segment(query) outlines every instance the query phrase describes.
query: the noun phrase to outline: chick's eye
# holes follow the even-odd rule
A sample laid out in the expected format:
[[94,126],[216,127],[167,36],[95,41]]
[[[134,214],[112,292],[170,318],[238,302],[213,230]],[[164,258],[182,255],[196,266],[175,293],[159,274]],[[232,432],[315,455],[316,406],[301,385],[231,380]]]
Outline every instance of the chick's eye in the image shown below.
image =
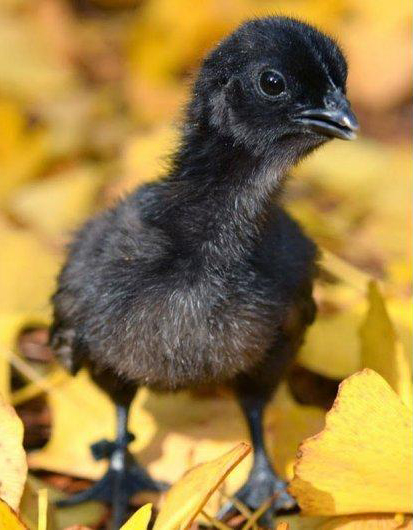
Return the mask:
[[284,79],[282,75],[277,72],[273,70],[267,70],[262,72],[259,78],[259,86],[264,95],[272,97],[278,96],[284,92],[286,87]]

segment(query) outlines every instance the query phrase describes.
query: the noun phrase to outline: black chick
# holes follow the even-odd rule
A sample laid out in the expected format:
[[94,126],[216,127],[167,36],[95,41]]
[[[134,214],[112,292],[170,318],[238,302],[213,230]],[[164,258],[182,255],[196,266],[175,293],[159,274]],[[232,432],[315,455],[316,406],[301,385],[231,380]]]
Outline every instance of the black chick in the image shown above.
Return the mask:
[[[182,139],[168,174],[161,181],[141,187],[110,210],[89,221],[77,235],[70,248],[69,257],[59,277],[57,291],[53,298],[54,310],[51,343],[62,363],[74,373],[82,366],[87,366],[95,381],[109,394],[117,406],[118,434],[115,442],[101,442],[92,447],[96,456],[111,458],[108,472],[95,486],[69,500],[70,504],[93,498],[113,503],[115,529],[121,525],[130,495],[142,489],[162,490],[165,486],[156,482],[134,461],[126,448],[132,436],[127,430],[128,408],[139,386],[172,391],[207,383],[226,383],[235,390],[248,424],[254,451],[254,463],[248,479],[236,496],[254,510],[273,495],[275,500],[261,521],[268,526],[275,510],[292,508],[295,500],[286,492],[286,484],[275,472],[265,449],[262,425],[263,410],[301,345],[306,327],[314,320],[315,306],[312,297],[312,284],[316,271],[316,247],[277,203],[289,169],[307,154],[331,138],[353,139],[358,126],[345,95],[347,70],[346,62],[336,43],[313,27],[290,18],[270,17],[246,22],[206,57],[194,86],[182,133]],[[230,504],[220,513],[224,517],[234,510]]]

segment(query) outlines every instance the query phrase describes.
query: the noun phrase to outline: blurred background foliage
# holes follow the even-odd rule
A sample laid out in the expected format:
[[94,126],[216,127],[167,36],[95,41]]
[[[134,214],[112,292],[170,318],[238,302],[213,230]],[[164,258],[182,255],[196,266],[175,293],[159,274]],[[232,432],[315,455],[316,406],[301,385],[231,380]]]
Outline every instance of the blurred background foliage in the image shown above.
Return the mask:
[[[349,62],[349,96],[361,124],[361,136],[355,143],[335,142],[322,149],[295,170],[285,200],[287,207],[330,257],[315,291],[320,317],[310,331],[287,387],[283,388],[269,414],[268,432],[282,432],[275,450],[282,473],[290,477],[297,443],[322,428],[325,409],[331,405],[338,382],[363,366],[359,329],[367,312],[367,277],[379,279],[393,324],[405,347],[410,352],[411,129],[411,4],[403,0],[161,0],[1,0],[0,13],[0,393],[15,405],[26,426],[25,447],[29,450],[47,447],[29,454],[30,467],[51,472],[39,478],[68,491],[80,486],[61,477],[72,475],[92,480],[100,475],[103,463],[95,463],[87,451],[88,445],[114,429],[110,404],[83,374],[70,381],[53,364],[45,329],[50,317],[49,299],[70,233],[91,214],[111,204],[135,186],[157,177],[167,166],[166,158],[176,144],[178,124],[192,78],[204,54],[221,38],[247,17],[277,13],[298,16],[339,38]],[[200,389],[197,398],[186,394],[169,397],[142,394],[135,403],[134,428],[140,435],[135,445],[154,475],[174,482],[187,466],[228,449],[245,434],[234,405],[222,390]],[[104,515],[97,507],[83,517],[95,521]],[[30,477],[29,489],[38,489],[39,475]],[[243,479],[247,467],[233,479],[233,486]],[[76,431],[67,418],[76,417]],[[74,522],[82,519],[77,511]]]

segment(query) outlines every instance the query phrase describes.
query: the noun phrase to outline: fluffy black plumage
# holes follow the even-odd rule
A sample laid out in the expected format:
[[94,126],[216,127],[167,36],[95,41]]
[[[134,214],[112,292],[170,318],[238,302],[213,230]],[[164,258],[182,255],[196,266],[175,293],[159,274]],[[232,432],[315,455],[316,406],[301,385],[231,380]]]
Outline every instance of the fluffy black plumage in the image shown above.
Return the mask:
[[332,136],[351,139],[358,125],[345,98],[347,65],[335,41],[308,25],[289,18],[271,17],[247,22],[225,40],[206,58],[194,86],[183,127],[181,145],[174,157],[169,173],[159,182],[143,186],[111,209],[89,221],[77,234],[58,280],[58,288],[53,298],[54,320],[50,341],[62,363],[73,372],[86,364],[94,377],[118,404],[127,405],[136,388],[143,385],[162,390],[176,390],[207,382],[229,383],[238,394],[250,427],[256,455],[249,481],[238,495],[254,509],[277,490],[281,491],[273,509],[290,505],[292,500],[269,463],[262,440],[261,422],[262,410],[300,345],[306,326],[313,321],[315,308],[311,293],[316,267],[316,247],[277,203],[289,168]]

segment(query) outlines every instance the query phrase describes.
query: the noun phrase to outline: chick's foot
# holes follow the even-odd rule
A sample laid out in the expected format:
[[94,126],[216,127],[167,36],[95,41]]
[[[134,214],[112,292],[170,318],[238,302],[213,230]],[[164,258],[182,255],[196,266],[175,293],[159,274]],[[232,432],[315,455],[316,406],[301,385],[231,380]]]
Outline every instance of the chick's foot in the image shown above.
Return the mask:
[[117,530],[123,523],[126,516],[130,498],[141,491],[162,492],[168,490],[168,484],[152,479],[143,467],[138,464],[130,452],[123,446],[119,446],[114,442],[103,440],[92,446],[92,453],[97,460],[106,457],[110,458],[109,468],[102,478],[89,488],[62,500],[57,501],[57,506],[62,507],[75,505],[88,501],[100,501],[112,505],[112,529]]
[[[273,519],[276,514],[280,512],[292,512],[297,510],[297,505],[295,499],[287,492],[287,483],[278,477],[270,466],[253,468],[246,483],[233,496],[251,510],[256,511],[267,501],[272,500],[270,505],[266,511],[259,518],[258,523],[261,527],[268,528],[273,528],[274,524]],[[218,514],[218,518],[222,520],[227,520],[238,512],[235,504],[231,501],[224,505]]]

